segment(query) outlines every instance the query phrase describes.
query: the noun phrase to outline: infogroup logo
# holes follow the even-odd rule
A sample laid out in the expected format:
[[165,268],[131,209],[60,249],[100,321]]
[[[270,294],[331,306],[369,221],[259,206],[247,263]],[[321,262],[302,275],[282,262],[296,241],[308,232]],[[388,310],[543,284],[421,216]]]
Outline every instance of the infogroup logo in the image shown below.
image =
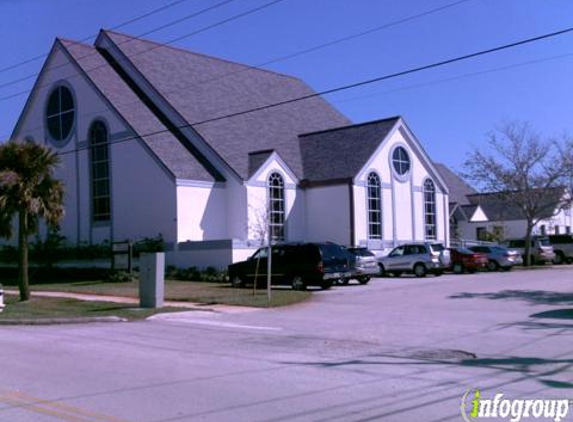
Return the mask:
[[468,389],[462,398],[460,409],[463,420],[467,422],[472,422],[490,418],[506,419],[512,422],[519,422],[523,419],[533,419],[552,420],[556,422],[560,422],[567,416],[572,401],[568,399],[510,399],[504,398],[504,393],[497,393],[491,398],[484,398],[480,389]]

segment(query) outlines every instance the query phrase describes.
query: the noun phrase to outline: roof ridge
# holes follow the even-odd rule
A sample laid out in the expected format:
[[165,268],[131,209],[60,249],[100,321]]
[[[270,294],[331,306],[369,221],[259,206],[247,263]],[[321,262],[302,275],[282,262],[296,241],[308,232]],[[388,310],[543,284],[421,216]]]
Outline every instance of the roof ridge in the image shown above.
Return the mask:
[[162,43],[146,38],[142,38],[111,30],[102,29],[101,31],[105,33],[110,33],[127,37],[131,39],[149,43],[156,45],[160,47],[164,47],[175,51],[201,57],[243,67],[245,69],[266,72],[274,75],[296,80],[298,81],[302,81],[300,78],[290,75],[242,63],[219,57],[213,56],[203,53],[192,51],[191,50]]
[[313,135],[341,130],[379,123],[392,120],[398,120],[402,118],[399,114],[391,117],[380,119],[359,123],[352,124],[343,126],[321,130],[320,131],[308,132],[298,135],[299,138],[308,136]]
[[58,36],[55,40],[61,43],[65,42],[77,45],[82,45],[80,46],[86,47],[95,48],[95,46],[91,44],[85,43],[81,41],[78,41],[67,38],[62,37]]
[[[470,197],[481,196],[489,196],[500,195],[508,193],[518,193],[522,191],[518,190],[502,190],[504,191],[482,192],[477,192],[473,194],[468,194],[465,196],[472,196]],[[560,185],[561,186],[556,186],[541,188],[532,188],[531,190],[535,191],[548,190],[566,190],[567,188],[566,186]]]
[[249,155],[254,155],[267,153],[271,153],[276,151],[277,150],[273,148],[269,148],[267,149],[257,150],[248,152]]

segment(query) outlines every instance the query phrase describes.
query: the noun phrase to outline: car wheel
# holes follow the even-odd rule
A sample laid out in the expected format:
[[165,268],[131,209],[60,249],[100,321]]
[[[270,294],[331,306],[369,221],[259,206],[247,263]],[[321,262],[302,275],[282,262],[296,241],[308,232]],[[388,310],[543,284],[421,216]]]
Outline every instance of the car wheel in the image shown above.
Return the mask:
[[306,290],[306,285],[302,277],[297,275],[292,278],[291,285],[294,291],[295,290],[302,291],[302,290]]
[[565,258],[562,252],[561,251],[557,251],[559,252],[556,252],[554,260],[553,259],[554,264],[559,265],[563,264],[565,262]]
[[[344,278],[338,278],[333,280],[335,281],[331,284],[337,285],[341,285],[345,284],[345,280]],[[347,282],[346,282],[347,285],[349,283]]]
[[370,281],[370,277],[366,276],[365,277],[361,277],[358,279],[359,283],[363,285],[368,283]]
[[232,287],[237,288],[244,286],[244,281],[241,277],[237,275],[233,275],[231,278],[231,283]]
[[463,273],[464,269],[462,264],[460,263],[455,263],[452,269],[454,273],[459,274]]
[[414,266],[413,271],[416,277],[425,277],[427,273],[427,271],[425,265],[421,263],[419,263]]
[[[320,287],[324,290],[327,290],[331,288],[333,283],[332,282],[331,280],[324,280],[320,283]],[[302,290],[304,290],[303,288]]]
[[488,270],[491,271],[497,271],[499,267],[498,263],[496,261],[492,260],[491,260],[489,261],[488,262]]
[[567,261],[568,264],[573,264],[573,258],[568,258]]

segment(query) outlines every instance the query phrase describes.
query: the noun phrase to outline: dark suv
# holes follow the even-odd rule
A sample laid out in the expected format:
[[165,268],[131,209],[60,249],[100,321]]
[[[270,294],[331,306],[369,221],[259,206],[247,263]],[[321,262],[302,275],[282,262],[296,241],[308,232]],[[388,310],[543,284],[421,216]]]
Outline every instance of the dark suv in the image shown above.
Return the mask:
[[[330,288],[335,280],[351,277],[347,252],[339,245],[332,243],[301,243],[299,244],[285,244],[272,246],[271,275],[272,285],[291,285],[294,290],[304,290],[308,286],[319,286],[324,289]],[[257,283],[266,283],[267,277],[267,266],[268,248],[264,247],[258,250],[246,261],[235,263],[228,266],[229,279],[232,285],[237,287],[247,284],[252,284],[257,273]]]

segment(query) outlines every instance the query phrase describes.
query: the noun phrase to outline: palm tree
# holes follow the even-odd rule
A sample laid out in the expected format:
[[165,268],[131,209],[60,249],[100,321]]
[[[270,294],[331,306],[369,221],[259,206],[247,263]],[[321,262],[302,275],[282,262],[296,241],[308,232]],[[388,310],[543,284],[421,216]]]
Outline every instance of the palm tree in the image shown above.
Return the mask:
[[53,173],[60,160],[58,155],[52,152],[48,148],[38,144],[27,142],[10,141],[0,146],[0,236],[8,239],[12,237],[13,225],[16,215],[18,219],[18,277],[20,296],[21,301],[29,300],[30,296],[28,276],[28,237],[38,231],[38,222],[41,217],[52,227],[57,226],[64,214],[63,200],[64,194],[64,188],[63,183],[53,177]]

